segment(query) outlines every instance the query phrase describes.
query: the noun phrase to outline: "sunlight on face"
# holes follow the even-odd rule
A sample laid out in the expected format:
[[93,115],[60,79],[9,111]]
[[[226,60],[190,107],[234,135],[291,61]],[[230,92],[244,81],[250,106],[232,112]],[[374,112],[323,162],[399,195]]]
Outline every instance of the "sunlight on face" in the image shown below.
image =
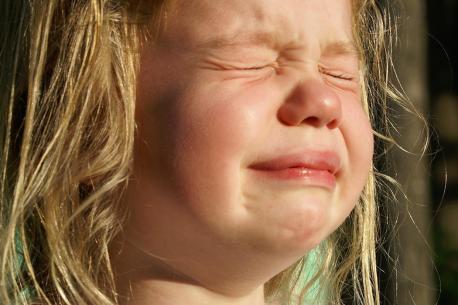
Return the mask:
[[365,184],[372,161],[373,142],[370,124],[361,104],[358,59],[352,36],[350,0],[241,0],[225,1],[203,0],[176,0],[169,8],[167,29],[158,43],[144,46],[138,84],[137,118],[138,128],[134,159],[134,173],[126,197],[132,215],[125,229],[132,243],[149,253],[170,259],[167,264],[179,272],[217,289],[230,282],[237,282],[241,273],[255,281],[268,279],[290,265],[334,231],[351,212]]

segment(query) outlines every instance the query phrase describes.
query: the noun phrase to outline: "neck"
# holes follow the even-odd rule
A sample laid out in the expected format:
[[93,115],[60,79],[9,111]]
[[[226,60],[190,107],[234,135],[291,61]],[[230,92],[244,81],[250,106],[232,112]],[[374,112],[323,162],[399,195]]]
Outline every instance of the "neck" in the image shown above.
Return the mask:
[[215,286],[206,285],[177,271],[169,265],[161,263],[150,256],[144,257],[132,250],[133,251],[114,251],[120,253],[112,260],[115,276],[120,305],[228,305],[265,305],[264,296],[264,283],[260,282],[257,284],[252,283],[245,285],[239,282],[236,289],[222,285],[220,286],[214,284],[220,280],[207,282]]
[[149,278],[131,280],[119,289],[128,292],[119,304],[124,305],[179,305],[183,304],[190,305],[265,305],[263,287],[262,285],[246,295],[237,297],[224,295],[224,294],[212,291],[202,286],[177,281],[173,281]]

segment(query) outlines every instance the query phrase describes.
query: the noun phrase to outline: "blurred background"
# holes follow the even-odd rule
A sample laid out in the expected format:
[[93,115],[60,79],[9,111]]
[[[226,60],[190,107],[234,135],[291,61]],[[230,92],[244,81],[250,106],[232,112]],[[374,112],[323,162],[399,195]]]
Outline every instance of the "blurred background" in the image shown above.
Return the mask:
[[[429,124],[433,127],[427,154],[420,160],[418,153],[421,149],[424,132],[423,125],[412,115],[397,115],[397,123],[400,135],[397,139],[403,147],[416,153],[407,153],[395,148],[391,150],[392,165],[386,164],[386,171],[402,184],[408,200],[399,191],[395,194],[400,202],[390,210],[395,212],[397,221],[395,234],[386,237],[387,253],[380,254],[382,297],[382,304],[411,305],[458,305],[458,33],[458,0],[400,0],[400,17],[397,21],[400,26],[399,39],[394,58],[400,80],[407,94],[418,109],[424,113]],[[384,223],[382,218],[382,229],[389,229],[390,223]],[[382,208],[382,214],[391,213],[389,208]],[[394,204],[388,200],[384,203],[388,206]]]
[[[432,117],[431,121],[439,134],[440,144],[432,148],[440,153],[433,159],[431,180],[432,190],[432,207],[435,212],[433,220],[433,228],[432,233],[436,264],[440,277],[442,291],[438,298],[439,304],[448,305],[458,305],[458,299],[458,33],[458,0],[429,0],[427,4],[428,32],[428,75],[429,99]],[[443,176],[446,168],[447,179]],[[446,189],[444,190],[445,180],[447,180]]]

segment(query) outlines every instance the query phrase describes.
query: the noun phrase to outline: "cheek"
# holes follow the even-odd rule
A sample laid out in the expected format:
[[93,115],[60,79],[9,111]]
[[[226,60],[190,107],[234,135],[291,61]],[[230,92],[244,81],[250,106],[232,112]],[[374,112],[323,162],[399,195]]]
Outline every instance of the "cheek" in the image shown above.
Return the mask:
[[173,126],[177,146],[176,150],[183,151],[191,150],[193,157],[197,157],[207,164],[226,162],[230,160],[240,163],[249,149],[256,145],[255,141],[259,140],[262,134],[268,132],[267,126],[274,114],[275,109],[270,107],[272,98],[261,87],[243,88],[235,84],[205,84],[205,86],[196,86],[181,96],[174,111]]
[[344,120],[343,123],[343,133],[348,153],[348,167],[346,173],[345,182],[342,189],[343,195],[351,205],[347,207],[346,213],[350,213],[357,201],[367,181],[368,175],[372,168],[373,156],[373,138],[372,129],[368,117],[360,106],[356,104],[346,108],[343,113]]
[[173,136],[176,146],[175,150],[181,152],[185,151],[190,153],[189,155],[180,153],[177,157],[182,158],[192,158],[194,162],[204,162],[208,165],[222,163],[232,160],[240,159],[246,147],[257,132],[259,116],[252,112],[243,98],[236,99],[227,97],[224,92],[218,91],[209,93],[204,91],[202,92],[189,92],[181,98],[177,106],[173,119]]
[[350,157],[357,168],[358,171],[361,170],[363,174],[370,171],[372,165],[373,149],[374,143],[371,125],[367,116],[362,109],[358,107],[358,109],[351,109],[345,114],[347,123],[350,127],[351,133],[349,137],[348,142]]
[[221,231],[228,222],[240,220],[240,213],[244,213],[241,204],[241,169],[245,156],[265,127],[266,110],[259,111],[257,101],[259,97],[255,92],[234,94],[235,90],[213,88],[209,86],[204,88],[198,87],[190,90],[181,96],[171,118],[173,128],[170,135],[173,142],[170,150],[173,166],[171,174],[174,178],[175,188],[180,194],[181,199],[198,219],[206,223],[207,227],[216,227],[221,226]]

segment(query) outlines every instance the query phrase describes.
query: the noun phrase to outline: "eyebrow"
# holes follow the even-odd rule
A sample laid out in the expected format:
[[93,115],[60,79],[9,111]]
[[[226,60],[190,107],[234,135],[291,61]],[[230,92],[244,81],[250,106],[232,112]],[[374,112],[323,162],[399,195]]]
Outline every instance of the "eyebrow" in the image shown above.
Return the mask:
[[261,45],[265,46],[274,47],[278,45],[278,40],[273,32],[260,31],[262,32],[245,32],[228,35],[220,35],[220,36],[205,40],[197,45],[198,48],[206,49],[208,48],[213,49],[242,45]]
[[[254,45],[265,46],[273,48],[277,48],[279,44],[278,34],[274,32],[264,31],[257,31],[255,32],[245,32],[227,35],[222,35],[205,40],[196,45],[198,49],[214,49],[244,45]],[[353,56],[359,58],[361,53],[352,40],[337,40],[326,44],[323,49],[322,54],[325,56],[337,56],[341,55],[346,56]]]
[[333,56],[344,55],[360,57],[361,53],[353,41],[349,40],[344,40],[340,41],[335,41],[328,44],[324,47],[322,54],[325,56],[329,56],[329,55]]

